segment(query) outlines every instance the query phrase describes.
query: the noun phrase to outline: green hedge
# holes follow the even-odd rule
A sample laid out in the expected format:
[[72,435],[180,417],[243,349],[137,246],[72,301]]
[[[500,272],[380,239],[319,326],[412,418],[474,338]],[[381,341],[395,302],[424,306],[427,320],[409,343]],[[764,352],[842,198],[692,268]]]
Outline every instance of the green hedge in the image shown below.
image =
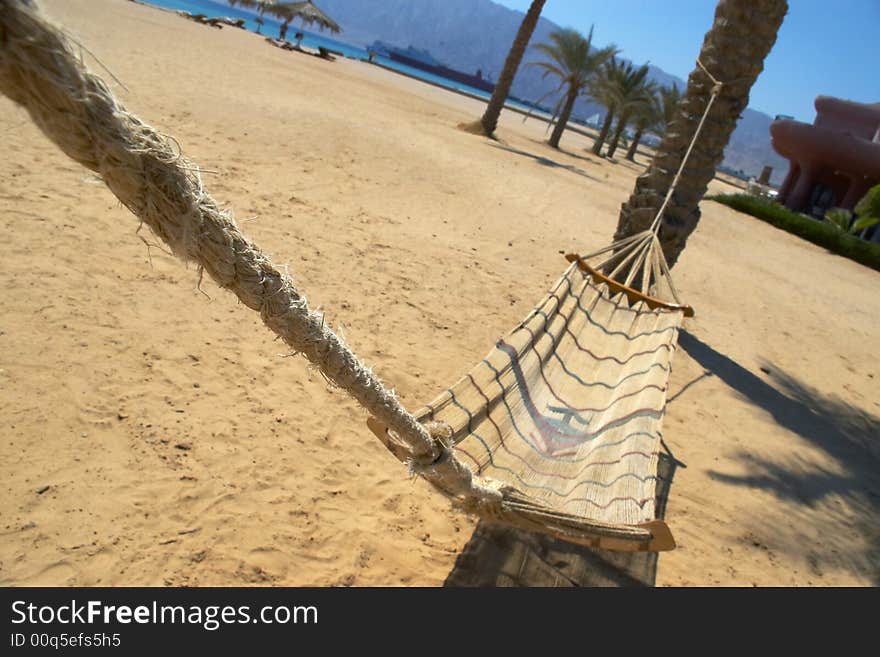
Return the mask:
[[722,203],[738,211],[746,213],[767,222],[776,227],[798,236],[842,256],[849,258],[864,265],[880,271],[880,244],[869,242],[839,230],[830,223],[813,219],[792,211],[772,201],[743,194],[718,194],[704,197],[708,199]]

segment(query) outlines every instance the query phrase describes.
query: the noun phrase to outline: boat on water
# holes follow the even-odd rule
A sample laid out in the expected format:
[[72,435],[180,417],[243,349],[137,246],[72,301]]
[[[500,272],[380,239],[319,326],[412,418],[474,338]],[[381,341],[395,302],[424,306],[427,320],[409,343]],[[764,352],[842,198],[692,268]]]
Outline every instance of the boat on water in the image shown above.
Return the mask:
[[480,68],[473,74],[467,73],[450,68],[437,60],[427,51],[419,50],[411,46],[405,49],[389,45],[377,40],[367,50],[402,64],[484,91],[490,94],[494,91],[495,83],[484,77]]

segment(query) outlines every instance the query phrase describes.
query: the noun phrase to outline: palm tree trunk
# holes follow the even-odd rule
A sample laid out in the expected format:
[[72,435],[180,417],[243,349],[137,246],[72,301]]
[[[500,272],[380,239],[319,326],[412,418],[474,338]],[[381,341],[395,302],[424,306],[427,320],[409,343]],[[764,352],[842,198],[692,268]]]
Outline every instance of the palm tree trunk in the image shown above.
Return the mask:
[[607,150],[606,155],[609,158],[613,157],[618,145],[623,132],[629,120],[630,112],[624,112],[619,119],[614,134]]
[[545,0],[533,0],[522,22],[506,59],[504,67],[495,87],[488,105],[480,121],[485,136],[491,136],[495,131],[501,111],[508,96],[514,79],[524,53],[541,13]]
[[638,128],[635,134],[632,142],[626,154],[625,159],[635,162],[635,155],[641,139],[643,132],[643,128]]
[[577,96],[576,90],[570,89],[564,106],[549,140],[548,144],[554,148],[559,148],[559,142],[569,119]]
[[614,116],[613,111],[609,108],[607,112],[601,129],[599,134],[595,140],[591,150],[592,153],[596,155],[601,155],[601,149],[609,133]]
[[[699,58],[710,74],[723,83],[663,218],[659,237],[670,266],[676,262],[684,248],[688,237],[697,226],[700,216],[698,205],[714,175],[738,118],[748,103],[749,91],[763,68],[763,62],[776,40],[778,30],[788,9],[786,0],[720,0],[716,9],[714,24],[705,37]],[[713,83],[699,65],[690,75],[680,110],[667,131],[648,170],[637,179],[633,193],[621,209],[615,239],[621,239],[648,228],[658,211],[685,154],[712,93]]]

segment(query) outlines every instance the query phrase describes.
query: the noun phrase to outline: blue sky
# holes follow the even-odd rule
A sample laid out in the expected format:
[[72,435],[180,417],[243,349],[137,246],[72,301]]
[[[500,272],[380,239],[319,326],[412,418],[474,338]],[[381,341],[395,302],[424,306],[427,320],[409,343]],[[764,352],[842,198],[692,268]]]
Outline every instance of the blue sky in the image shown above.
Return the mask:
[[[780,30],[776,44],[765,62],[765,68],[751,92],[750,107],[772,115],[785,114],[811,123],[815,116],[813,101],[819,93],[862,102],[880,102],[880,51],[877,46],[880,29],[880,0],[789,0],[789,11]],[[716,4],[715,0],[547,0],[541,15],[564,27],[573,27],[585,33],[595,23],[594,44],[603,45],[612,42],[622,49],[622,55],[638,63],[647,61],[685,80],[693,67],[706,31],[711,27]],[[530,0],[494,0],[500,4],[523,11],[531,4]]]

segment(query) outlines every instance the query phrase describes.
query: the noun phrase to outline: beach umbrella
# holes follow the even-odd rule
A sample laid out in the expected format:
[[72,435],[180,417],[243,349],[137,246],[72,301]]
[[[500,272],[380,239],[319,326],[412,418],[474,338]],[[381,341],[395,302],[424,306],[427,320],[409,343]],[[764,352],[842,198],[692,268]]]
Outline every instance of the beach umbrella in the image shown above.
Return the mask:
[[284,3],[288,9],[284,10],[290,12],[291,19],[300,18],[303,26],[317,24],[320,30],[329,29],[331,33],[338,33],[342,30],[337,23],[319,8],[310,0],[306,0],[298,2]]
[[256,8],[259,14],[258,22],[262,24],[262,17],[264,13],[268,13],[284,20],[285,23],[289,23],[297,18],[301,18],[303,26],[317,24],[320,30],[327,28],[333,33],[337,33],[342,30],[337,23],[319,8],[310,0],[291,2],[283,0],[228,0],[232,6],[238,5],[249,8]]
[[258,25],[257,33],[261,33],[261,28],[263,24],[263,15],[267,12],[278,15],[279,7],[294,4],[290,2],[284,2],[280,0],[227,0],[232,7],[239,6],[246,8],[257,9],[258,15],[256,21]]

